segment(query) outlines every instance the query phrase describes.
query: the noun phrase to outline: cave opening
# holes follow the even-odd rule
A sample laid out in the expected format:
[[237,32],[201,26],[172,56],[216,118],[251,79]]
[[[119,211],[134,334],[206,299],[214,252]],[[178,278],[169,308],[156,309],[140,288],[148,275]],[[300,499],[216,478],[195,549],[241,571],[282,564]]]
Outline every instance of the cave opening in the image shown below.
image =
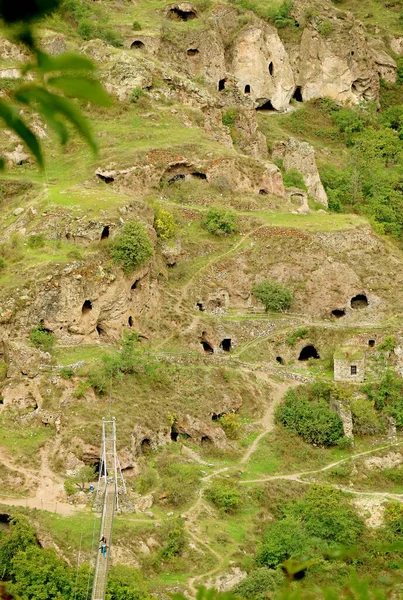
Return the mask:
[[191,57],[194,57],[199,55],[200,53],[198,49],[194,48],[191,48],[187,50],[187,55]]
[[212,417],[212,421],[219,421],[220,418],[226,415],[226,413],[224,412],[222,413],[213,413],[211,419]]
[[145,49],[145,44],[140,40],[134,40],[130,47],[132,49]]
[[213,442],[212,443],[212,439],[208,436],[204,435],[206,436],[202,436],[201,441],[201,445],[204,446],[211,446]]
[[207,179],[207,175],[205,173],[201,172],[193,172],[191,173],[192,177],[194,177],[198,179],[205,180]]
[[88,314],[92,309],[93,308],[91,300],[85,300],[82,307],[82,314]]
[[133,319],[131,315],[128,318],[128,323],[129,327],[132,327],[133,325]]
[[205,353],[206,354],[211,355],[214,353],[214,349],[213,348],[209,343],[203,340],[202,342],[201,340],[201,344]]
[[177,174],[168,180],[168,184],[171,184],[183,181],[185,180],[185,175],[183,174]]
[[367,307],[368,305],[368,300],[366,295],[364,294],[359,294],[357,295],[351,299],[351,308],[354,309],[362,309]]
[[140,279],[136,280],[135,280],[131,286],[131,288],[129,289],[133,290],[137,289],[140,282]]
[[248,83],[246,86],[245,84],[244,93],[246,94],[250,94],[251,92],[251,87]]
[[197,15],[195,11],[191,10],[182,10],[178,7],[173,7],[168,11],[168,15],[171,19],[183,21],[187,21],[192,20],[197,18]]
[[303,348],[300,353],[298,360],[301,361],[306,361],[312,358],[315,359],[320,359],[320,357],[316,349],[313,345],[308,345]]
[[276,358],[276,362],[280,364],[280,365],[284,365],[284,361],[282,357],[278,356]]
[[224,338],[220,344],[220,348],[225,352],[230,352],[231,350],[232,345],[231,338]]
[[275,111],[275,110],[271,102],[271,100],[262,100],[263,103],[259,105],[256,109],[256,111]]
[[0,516],[0,528],[7,528],[11,519],[10,515],[6,513],[1,513]]
[[227,79],[225,78],[220,80],[219,81],[218,86],[218,90],[221,91],[223,91],[225,89],[225,85],[227,81]]
[[302,91],[302,90],[301,86],[297,86],[295,90],[293,95],[293,99],[297,101],[295,102],[303,102]]
[[338,319],[343,317],[346,314],[344,309],[334,309],[331,314]]
[[101,241],[109,238],[110,230],[109,231],[109,226],[104,226],[104,227],[101,234]]
[[267,190],[263,189],[260,189],[259,191],[259,195],[268,195],[268,194]]
[[105,332],[101,325],[98,323],[96,326],[96,330],[99,336],[103,335]]
[[370,339],[368,342],[368,346],[370,347],[374,347],[375,345],[375,341],[376,343],[375,339]]
[[94,475],[98,475],[100,473],[102,466],[102,461],[100,457],[99,459],[93,460],[88,465],[92,467],[94,471]]
[[170,437],[172,441],[177,442],[179,434],[179,433],[176,429],[174,425],[172,425],[171,428],[170,433]]
[[102,173],[96,173],[97,177],[106,183],[109,184],[114,182],[114,178],[113,176],[109,176],[101,174]]
[[270,62],[268,68],[270,75],[273,76],[274,74],[274,67],[273,62]]
[[197,302],[196,304],[196,308],[200,311],[202,312],[205,311],[205,308],[203,303],[201,302]]
[[143,454],[149,454],[152,448],[151,444],[151,440],[148,438],[144,438],[141,442],[141,450]]

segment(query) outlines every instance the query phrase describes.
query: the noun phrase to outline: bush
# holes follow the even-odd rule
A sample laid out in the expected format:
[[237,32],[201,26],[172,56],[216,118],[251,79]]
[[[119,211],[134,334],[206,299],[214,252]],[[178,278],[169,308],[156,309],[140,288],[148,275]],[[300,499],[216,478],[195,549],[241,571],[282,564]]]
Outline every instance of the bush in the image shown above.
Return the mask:
[[334,27],[331,21],[327,19],[324,19],[320,24],[318,28],[318,31],[320,35],[326,38],[330,36],[333,32],[334,31]]
[[214,481],[206,491],[206,498],[211,501],[217,509],[224,513],[234,513],[240,507],[242,499],[240,491],[235,484],[235,483],[229,480],[224,480],[220,479]]
[[275,281],[265,280],[253,286],[252,291],[253,296],[264,305],[266,312],[270,311],[277,312],[287,310],[291,305],[293,296],[291,289]]
[[140,87],[137,87],[133,89],[130,96],[130,100],[132,103],[136,103],[144,94],[144,90]]
[[52,349],[56,341],[54,334],[47,330],[44,326],[40,324],[36,328],[32,328],[29,335],[29,339],[34,347],[39,348],[46,352],[50,352]]
[[71,379],[74,375],[74,369],[73,369],[70,367],[65,367],[60,370],[60,374],[63,379]]
[[222,118],[222,124],[228,127],[233,127],[236,121],[237,117],[237,113],[236,109],[229,109],[223,113]]
[[233,440],[239,438],[241,426],[241,423],[238,415],[234,413],[230,413],[224,415],[220,417],[219,422],[225,433],[228,438]]
[[121,234],[116,237],[112,245],[111,250],[113,260],[117,263],[121,263],[124,272],[128,273],[132,271],[137,267],[149,261],[154,252],[153,246],[145,228],[140,222],[131,221],[125,224]]
[[180,555],[186,544],[186,539],[184,527],[184,521],[181,519],[176,519],[173,521],[168,521],[162,532],[162,536],[164,540],[162,549],[160,550],[159,555],[162,559],[168,560]]
[[267,592],[274,592],[283,582],[284,578],[280,571],[271,569],[265,567],[261,567],[254,570],[232,590],[235,595],[248,600],[262,600],[267,598]]
[[396,338],[393,334],[388,336],[387,335],[378,347],[378,350],[382,350],[391,352],[395,349],[397,341],[396,342]]
[[30,248],[35,249],[44,247],[45,243],[45,239],[43,235],[39,234],[29,235],[27,242],[27,244]]
[[372,402],[363,398],[359,398],[352,401],[350,406],[352,414],[354,433],[360,435],[370,435],[379,432],[380,426],[378,415],[374,407]]
[[79,249],[75,248],[74,248],[68,252],[67,255],[68,258],[74,260],[82,260],[83,258],[82,253]]
[[283,28],[289,26],[295,26],[296,22],[292,16],[292,11],[294,4],[292,0],[284,0],[282,4],[275,10],[269,13],[269,17],[278,28]]
[[307,334],[309,330],[307,328],[303,327],[298,329],[287,337],[285,341],[288,345],[295,346],[296,343],[298,339],[304,338]]
[[295,168],[291,168],[291,169],[283,173],[283,181],[285,187],[295,187],[307,191],[307,187],[304,181],[302,174]]
[[262,545],[258,551],[255,560],[257,564],[274,569],[287,559],[292,558],[298,558],[305,554],[309,542],[299,520],[289,517],[269,525],[265,533]]
[[385,520],[386,528],[394,534],[400,537],[403,533],[403,504],[396,502],[388,502],[385,507]]
[[222,208],[210,208],[203,222],[204,228],[210,233],[214,235],[227,235],[236,232],[236,226],[237,218],[235,213],[230,210]]
[[156,212],[154,219],[154,228],[156,231],[159,238],[163,240],[167,240],[173,238],[176,232],[176,226],[174,218],[172,214],[168,211],[161,209]]
[[321,399],[314,401],[309,401],[299,395],[293,389],[287,393],[285,401],[278,408],[276,412],[276,419],[283,424],[286,429],[301,436],[306,442],[321,446],[327,446],[336,445],[338,441],[344,434],[343,426],[340,417],[329,409],[325,401]]
[[161,456],[158,466],[159,472],[163,474],[161,488],[166,502],[175,507],[181,507],[187,504],[194,496],[199,486],[200,478],[200,473],[199,468],[189,464],[175,461],[174,463],[171,455],[167,454]]
[[133,32],[134,31],[138,31],[142,30],[142,28],[141,24],[137,21],[135,20],[132,25]]
[[8,369],[7,365],[5,361],[0,360],[0,382],[4,381],[6,378]]
[[5,269],[7,265],[6,264],[6,260],[5,262],[4,258],[0,257],[0,272],[4,270]]

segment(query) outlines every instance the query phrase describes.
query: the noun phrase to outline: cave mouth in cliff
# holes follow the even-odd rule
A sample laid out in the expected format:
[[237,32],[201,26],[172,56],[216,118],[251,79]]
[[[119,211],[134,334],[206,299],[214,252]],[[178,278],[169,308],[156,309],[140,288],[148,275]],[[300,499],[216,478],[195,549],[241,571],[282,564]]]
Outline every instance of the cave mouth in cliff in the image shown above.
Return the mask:
[[224,338],[220,344],[220,348],[225,352],[230,352],[232,347],[232,343],[231,338]]
[[149,438],[144,438],[141,442],[141,450],[143,454],[149,454],[151,451],[152,450],[151,441]]
[[331,314],[338,319],[344,317],[345,315],[346,314],[344,309],[336,309],[332,310]]
[[101,458],[93,460],[92,460],[87,464],[92,467],[94,471],[94,475],[98,475],[100,472],[102,465],[102,459]]
[[259,105],[257,106],[256,111],[275,111],[275,110],[271,102],[271,100],[261,99],[259,100],[258,101]]
[[128,318],[128,323],[129,327],[132,327],[133,325],[133,319],[131,315]]
[[376,340],[375,339],[372,339],[368,340],[368,346],[370,347],[374,347],[376,342]]
[[176,429],[174,425],[172,425],[170,431],[170,437],[172,441],[177,442],[179,434],[179,433]]
[[11,517],[9,514],[5,513],[0,513],[0,529],[3,528],[7,528],[9,525],[11,518]]
[[187,50],[187,56],[192,57],[198,56],[200,53],[200,51],[196,48],[191,48]]
[[140,279],[136,279],[138,280],[135,280],[131,286],[131,288],[129,289],[133,290],[137,289],[140,282]]
[[145,43],[140,40],[136,40],[134,41],[133,41],[130,47],[132,49],[138,49],[140,50],[145,49]]
[[211,418],[213,422],[219,421],[222,417],[226,415],[228,413],[223,412],[221,413],[213,413]]
[[82,307],[82,314],[88,314],[92,309],[93,308],[91,300],[85,300]]
[[190,10],[182,10],[178,7],[172,7],[168,12],[168,17],[175,20],[186,21],[192,20],[197,18],[197,14],[194,10],[188,9]]
[[367,296],[364,294],[359,294],[357,295],[351,299],[351,308],[354,309],[362,309],[367,307],[369,303],[368,302]]
[[268,191],[264,189],[260,189],[259,191],[259,195],[268,195]]
[[202,339],[201,344],[205,353],[206,354],[210,355],[214,353],[214,349],[213,348],[207,341],[203,340]]
[[303,103],[302,89],[301,86],[297,86],[295,90],[293,95],[293,99],[297,102]]
[[219,91],[223,91],[225,88],[227,81],[227,79],[226,78],[219,80],[218,87],[218,89]]
[[301,361],[306,361],[312,358],[315,359],[320,359],[320,357],[316,349],[313,345],[308,345],[303,348],[300,353],[298,360]]
[[204,446],[211,446],[213,444],[212,440],[209,436],[205,435],[206,436],[202,436],[201,441],[201,445]]
[[205,311],[205,308],[203,303],[201,302],[197,302],[196,304],[196,308],[200,311],[202,312]]
[[284,365],[284,361],[282,357],[278,356],[276,358],[276,362],[280,364],[280,365]]
[[177,174],[172,177],[173,178],[168,179],[168,184],[171,184],[184,181],[185,179],[185,174]]
[[45,333],[52,334],[53,332],[53,330],[47,327],[46,327],[44,319],[41,319],[39,323],[39,324],[41,327],[42,331],[47,332]]
[[101,241],[109,238],[110,231],[109,226],[104,226],[104,227],[101,234]]
[[192,171],[191,176],[197,179],[203,180],[207,180],[207,175],[205,173],[201,172],[193,172]]
[[274,66],[273,62],[270,62],[268,67],[269,73],[272,77],[274,74]]
[[246,94],[250,94],[251,92],[251,87],[248,83],[246,86],[245,84],[244,93]]
[[109,176],[101,174],[102,173],[96,173],[97,177],[106,183],[109,184],[114,182],[114,178],[113,176]]
[[105,331],[102,326],[98,323],[96,326],[96,330],[99,336],[101,336],[105,334]]

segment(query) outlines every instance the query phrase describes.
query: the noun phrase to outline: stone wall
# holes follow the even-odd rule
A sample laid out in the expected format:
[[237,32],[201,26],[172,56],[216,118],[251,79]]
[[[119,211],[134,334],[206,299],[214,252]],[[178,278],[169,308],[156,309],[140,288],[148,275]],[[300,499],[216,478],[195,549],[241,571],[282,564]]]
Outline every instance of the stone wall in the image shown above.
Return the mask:
[[[351,382],[363,382],[365,378],[365,357],[358,360],[342,359],[334,358],[334,381]],[[351,374],[351,367],[356,365],[356,374]]]

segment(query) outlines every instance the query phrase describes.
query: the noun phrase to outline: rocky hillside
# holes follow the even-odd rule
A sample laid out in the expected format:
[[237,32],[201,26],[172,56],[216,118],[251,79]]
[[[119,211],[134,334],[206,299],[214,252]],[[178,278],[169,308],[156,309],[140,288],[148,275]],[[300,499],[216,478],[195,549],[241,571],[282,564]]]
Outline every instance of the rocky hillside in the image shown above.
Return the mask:
[[[109,108],[81,107],[91,120],[101,149],[95,158],[75,133],[63,151],[44,123],[25,112],[46,151],[46,169],[42,172],[10,131],[2,128],[0,138],[7,167],[0,180],[0,493],[5,515],[23,506],[42,548],[54,548],[59,559],[72,566],[81,541],[82,580],[91,549],[93,496],[86,491],[98,468],[102,416],[116,416],[119,454],[128,489],[116,527],[112,557],[114,585],[128,585],[136,598],[163,597],[176,590],[192,595],[200,584],[234,590],[241,598],[278,598],[286,582],[280,567],[285,559],[313,559],[301,584],[305,597],[319,597],[316,586],[335,584],[341,599],[350,584],[350,565],[388,598],[398,598],[398,554],[380,547],[395,543],[400,533],[403,454],[400,449],[403,420],[402,245],[403,209],[403,4],[398,0],[300,0],[280,2],[263,0],[168,2],[161,0],[64,0],[59,11],[38,24],[37,35],[49,55],[78,51],[93,60],[114,104]],[[1,37],[0,96],[7,99],[22,80],[26,50]],[[366,378],[334,382],[334,360],[364,357]],[[290,302],[265,308],[257,288],[266,281],[274,283]],[[10,569],[4,577],[10,593],[31,599],[21,574]],[[360,561],[344,550],[352,545],[359,549]],[[338,543],[345,553],[328,562]],[[325,528],[317,525],[328,511],[332,516]]]

